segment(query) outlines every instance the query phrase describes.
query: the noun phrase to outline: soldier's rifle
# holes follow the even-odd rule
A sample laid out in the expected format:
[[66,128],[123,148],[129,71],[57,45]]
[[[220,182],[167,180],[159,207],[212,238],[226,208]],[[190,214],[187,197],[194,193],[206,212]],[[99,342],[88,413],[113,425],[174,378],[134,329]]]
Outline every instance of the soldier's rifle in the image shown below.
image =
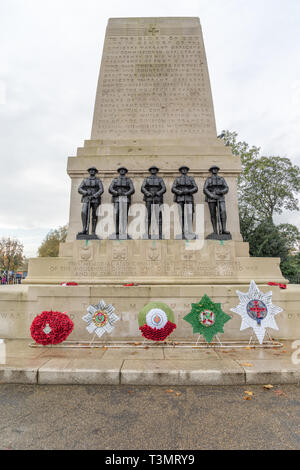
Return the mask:
[[218,234],[221,235],[222,233],[222,227],[220,211],[220,201],[221,200],[217,199],[217,220],[218,230]]
[[88,207],[87,215],[86,232],[88,234],[89,234],[90,220],[91,201],[91,196],[92,196],[89,191]]

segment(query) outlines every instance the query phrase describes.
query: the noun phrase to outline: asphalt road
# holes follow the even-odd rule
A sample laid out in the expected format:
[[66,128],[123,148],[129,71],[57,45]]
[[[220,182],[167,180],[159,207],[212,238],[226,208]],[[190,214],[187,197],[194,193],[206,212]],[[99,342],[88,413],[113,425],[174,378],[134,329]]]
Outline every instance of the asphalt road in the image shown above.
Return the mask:
[[[48,386],[0,385],[0,450],[29,449],[104,449],[114,450],[155,449],[159,450],[222,449],[300,449],[300,386],[276,386],[271,390],[265,390],[263,386],[199,387],[138,387],[116,386]],[[244,400],[246,390],[255,394],[250,400]]]

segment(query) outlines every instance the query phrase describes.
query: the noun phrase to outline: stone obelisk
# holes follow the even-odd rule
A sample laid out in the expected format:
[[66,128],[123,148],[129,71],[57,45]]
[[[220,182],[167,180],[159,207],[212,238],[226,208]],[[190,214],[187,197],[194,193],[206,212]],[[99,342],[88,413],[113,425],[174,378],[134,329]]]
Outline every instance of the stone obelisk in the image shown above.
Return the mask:
[[106,35],[96,99],[91,139],[126,139],[156,139],[163,140],[186,139],[199,140],[216,138],[216,126],[206,56],[199,18],[126,18],[109,20]]

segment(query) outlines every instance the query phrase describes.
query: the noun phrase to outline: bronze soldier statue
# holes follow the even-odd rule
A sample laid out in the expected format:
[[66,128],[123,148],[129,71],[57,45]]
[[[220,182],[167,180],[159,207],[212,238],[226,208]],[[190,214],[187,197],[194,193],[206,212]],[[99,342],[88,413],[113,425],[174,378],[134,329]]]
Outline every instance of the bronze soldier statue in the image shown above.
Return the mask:
[[191,238],[195,238],[195,234],[187,234],[185,230],[185,217],[188,213],[185,209],[186,205],[190,205],[192,209],[190,224],[188,222],[188,226],[192,227],[193,218],[194,210],[194,194],[198,192],[198,187],[193,177],[189,176],[188,177],[189,167],[185,166],[181,166],[179,169],[181,176],[175,179],[171,190],[174,194],[174,202],[177,202],[179,209],[181,222],[182,234],[182,239]]
[[[96,177],[98,170],[96,167],[91,167],[87,170],[90,176],[82,181],[78,189],[78,191],[82,196],[81,202],[83,203],[81,215],[83,228],[82,232],[78,232],[77,239],[98,239],[96,232],[96,228],[98,220],[97,211],[98,208],[101,203],[101,196],[104,191],[102,183],[100,179]],[[90,215],[92,210],[92,232],[89,236]]]
[[[163,195],[166,191],[166,187],[164,182],[162,178],[157,176],[159,169],[155,166],[151,166],[153,167],[149,168],[150,176],[144,179],[141,189],[141,191],[144,195],[144,200],[146,204],[147,214],[147,228],[148,238],[152,239],[151,238],[150,229],[152,217],[152,210],[154,205],[158,205],[159,208],[163,203]],[[159,210],[158,224],[159,228],[159,239],[162,239],[162,213],[160,209]]]
[[232,239],[231,233],[226,230],[226,223],[227,219],[225,203],[225,196],[229,191],[228,185],[223,177],[218,176],[219,168],[218,166],[213,166],[208,170],[211,172],[211,176],[206,180],[204,186],[203,191],[206,196],[206,202],[208,202],[211,218],[212,223],[214,232],[207,237],[207,239],[226,240]]
[[126,226],[126,234],[122,232],[122,236],[125,235],[128,239],[129,237],[127,233],[128,213],[131,202],[131,197],[135,191],[133,184],[130,178],[126,177],[128,170],[124,167],[120,167],[118,170],[119,176],[112,181],[109,188],[109,193],[112,194],[112,201],[114,205],[114,216],[116,236],[118,239],[120,235],[120,228],[125,230],[125,224]]

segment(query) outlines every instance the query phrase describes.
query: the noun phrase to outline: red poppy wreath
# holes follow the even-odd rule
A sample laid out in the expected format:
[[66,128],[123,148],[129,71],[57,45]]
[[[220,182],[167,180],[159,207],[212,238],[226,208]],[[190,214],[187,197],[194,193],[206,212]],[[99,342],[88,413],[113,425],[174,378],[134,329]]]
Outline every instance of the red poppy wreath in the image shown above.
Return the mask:
[[39,344],[46,345],[63,343],[73,330],[74,324],[70,318],[66,314],[59,312],[48,311],[44,311],[34,319],[30,328],[32,338]]
[[78,286],[78,283],[74,282],[64,282],[60,283],[60,286]]
[[139,328],[144,338],[154,341],[164,341],[173,331],[176,327],[174,320],[174,316],[173,312],[170,307],[165,304],[161,302],[151,302],[142,308],[138,316]]

